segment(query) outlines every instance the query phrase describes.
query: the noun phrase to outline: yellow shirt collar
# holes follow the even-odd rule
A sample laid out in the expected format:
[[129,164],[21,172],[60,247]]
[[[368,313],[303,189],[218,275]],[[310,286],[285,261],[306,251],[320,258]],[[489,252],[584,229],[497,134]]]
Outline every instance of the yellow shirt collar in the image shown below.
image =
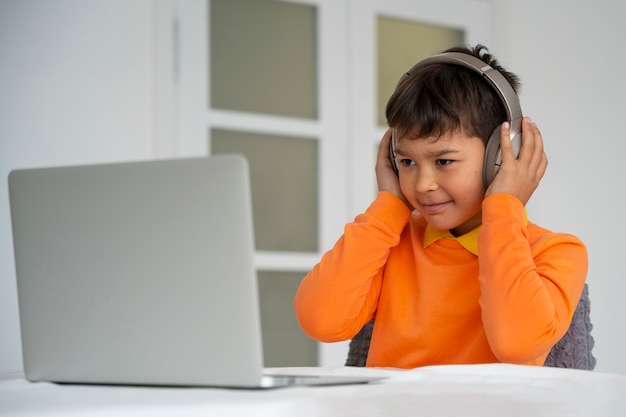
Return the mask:
[[480,225],[474,229],[467,233],[458,237],[453,236],[449,230],[438,230],[433,228],[428,224],[425,231],[423,246],[426,247],[440,239],[451,239],[456,240],[467,250],[477,256],[478,254],[478,233],[480,229]]
[[[423,246],[426,247],[440,239],[451,239],[456,240],[467,250],[477,256],[478,256],[478,234],[481,226],[480,225],[466,234],[456,237],[448,230],[437,230],[431,227],[428,223],[425,230]],[[525,207],[523,212],[524,224],[527,225],[528,221]]]

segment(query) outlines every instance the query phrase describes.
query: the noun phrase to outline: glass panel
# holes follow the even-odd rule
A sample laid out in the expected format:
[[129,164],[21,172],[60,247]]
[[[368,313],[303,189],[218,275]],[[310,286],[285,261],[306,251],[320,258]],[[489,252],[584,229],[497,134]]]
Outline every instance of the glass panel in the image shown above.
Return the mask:
[[312,6],[265,0],[212,0],[210,4],[211,106],[215,108],[315,119],[317,115],[316,15],[316,9]]
[[462,30],[458,29],[383,17],[378,17],[378,125],[386,126],[385,108],[388,100],[402,74],[420,60],[451,47],[464,44],[464,34]]
[[317,366],[317,343],[302,332],[297,322],[293,308],[293,301],[296,291],[304,273],[280,272],[259,272],[259,287],[264,356],[264,366],[269,367],[300,366]]
[[281,136],[274,136],[245,132],[218,130],[211,130],[211,153],[241,153],[247,157],[250,167],[256,249],[271,251],[303,251],[314,252],[318,250],[317,230],[318,226],[318,193],[317,176],[318,152],[316,140]]

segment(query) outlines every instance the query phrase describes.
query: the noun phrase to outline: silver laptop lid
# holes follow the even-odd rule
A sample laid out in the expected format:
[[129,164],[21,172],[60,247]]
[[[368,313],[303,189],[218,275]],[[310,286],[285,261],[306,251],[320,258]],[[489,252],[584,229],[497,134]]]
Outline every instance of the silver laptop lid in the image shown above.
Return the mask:
[[213,157],[23,170],[13,171],[9,177],[9,185],[25,371],[27,379],[85,383],[254,386],[258,384],[262,368],[262,353],[253,246],[252,217],[247,163],[242,156],[226,155]]

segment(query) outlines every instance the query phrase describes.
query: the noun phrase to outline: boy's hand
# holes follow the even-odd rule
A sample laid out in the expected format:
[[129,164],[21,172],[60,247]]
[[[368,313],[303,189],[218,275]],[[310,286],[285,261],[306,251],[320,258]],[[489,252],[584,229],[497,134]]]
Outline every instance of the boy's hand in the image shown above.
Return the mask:
[[413,209],[405,198],[401,190],[398,177],[393,169],[390,158],[389,146],[390,144],[392,134],[392,130],[390,127],[385,133],[380,143],[377,157],[376,168],[375,166],[378,187],[379,191],[385,191],[393,194],[400,198],[412,211]]
[[510,126],[508,122],[502,124],[500,142],[502,157],[502,163],[492,183],[487,189],[485,197],[493,194],[502,193],[514,195],[525,205],[539,184],[546,170],[548,162],[544,149],[542,136],[535,123],[531,122],[530,118],[525,117],[522,122],[522,139],[520,152],[517,161],[514,156],[510,139]]

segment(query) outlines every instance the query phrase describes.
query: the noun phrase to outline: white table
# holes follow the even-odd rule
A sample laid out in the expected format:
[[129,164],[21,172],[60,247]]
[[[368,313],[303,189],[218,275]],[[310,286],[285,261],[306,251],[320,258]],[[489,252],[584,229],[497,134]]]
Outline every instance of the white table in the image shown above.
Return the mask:
[[49,383],[31,383],[19,376],[0,378],[0,416],[65,416],[113,416],[117,417],[170,416],[273,416],[305,417],[310,416],[403,416],[488,416],[583,416],[587,417],[610,416],[626,416],[626,375],[551,368],[493,364],[489,365],[444,366],[426,367],[408,371],[360,368],[278,368],[269,370],[274,373],[336,374],[387,376],[385,380],[364,385],[321,387],[297,387],[268,390],[247,390],[204,388],[176,388],[61,385]]

